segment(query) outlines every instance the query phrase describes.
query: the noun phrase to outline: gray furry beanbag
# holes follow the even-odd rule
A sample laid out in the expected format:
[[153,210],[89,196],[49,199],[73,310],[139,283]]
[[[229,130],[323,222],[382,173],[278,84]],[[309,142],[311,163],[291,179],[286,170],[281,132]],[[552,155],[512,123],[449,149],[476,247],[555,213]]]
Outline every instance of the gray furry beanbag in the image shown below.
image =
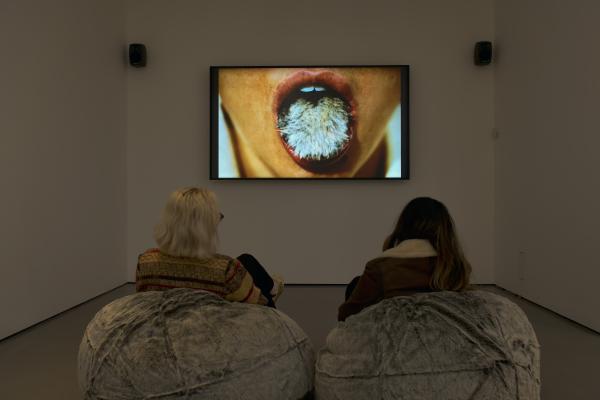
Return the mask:
[[283,313],[269,307],[229,302],[208,292],[185,289],[173,289],[166,291],[152,291],[138,293],[115,300],[98,312],[86,329],[79,351],[79,382],[87,400],[98,399],[158,399],[281,400],[299,400],[313,389],[314,353],[310,341],[298,325]]
[[315,392],[317,400],[393,400],[442,400],[446,399],[459,400],[540,400],[540,362],[539,345],[532,327],[521,309],[505,298],[485,291],[468,291],[464,293],[446,292],[426,293],[388,299],[368,308],[340,323],[328,335],[326,347],[319,352],[316,368]]

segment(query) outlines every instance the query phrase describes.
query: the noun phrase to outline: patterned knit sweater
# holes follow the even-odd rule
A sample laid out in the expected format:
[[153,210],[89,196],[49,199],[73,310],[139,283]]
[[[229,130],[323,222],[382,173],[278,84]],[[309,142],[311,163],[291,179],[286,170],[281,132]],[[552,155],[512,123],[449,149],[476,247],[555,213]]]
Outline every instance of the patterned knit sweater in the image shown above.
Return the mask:
[[170,256],[157,249],[150,249],[139,256],[136,274],[136,291],[163,290],[174,288],[188,288],[204,290],[215,293],[230,301],[242,302],[265,305],[268,301],[254,284],[252,277],[238,260],[224,255],[217,254],[209,258],[190,258]]

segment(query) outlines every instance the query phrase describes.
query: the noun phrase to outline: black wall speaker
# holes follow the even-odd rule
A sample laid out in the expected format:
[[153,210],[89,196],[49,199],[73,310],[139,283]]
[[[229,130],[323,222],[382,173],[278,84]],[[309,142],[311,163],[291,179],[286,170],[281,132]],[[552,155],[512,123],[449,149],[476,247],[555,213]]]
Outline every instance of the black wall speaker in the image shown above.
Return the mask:
[[132,66],[137,67],[142,67],[146,66],[147,60],[147,54],[145,45],[139,44],[134,43],[129,45],[129,61]]
[[488,41],[480,41],[475,44],[474,57],[474,61],[475,65],[489,65],[492,60],[492,43]]

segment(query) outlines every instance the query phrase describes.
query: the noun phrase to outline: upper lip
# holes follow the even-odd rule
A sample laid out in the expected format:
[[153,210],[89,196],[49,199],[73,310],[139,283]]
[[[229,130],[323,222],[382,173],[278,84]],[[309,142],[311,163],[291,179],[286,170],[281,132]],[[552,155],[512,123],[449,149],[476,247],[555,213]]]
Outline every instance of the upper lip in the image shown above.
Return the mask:
[[346,78],[330,70],[301,70],[293,73],[281,82],[280,82],[275,91],[275,97],[273,105],[273,111],[276,116],[283,101],[291,92],[301,87],[309,85],[322,84],[331,88],[343,96],[345,101],[349,104],[351,117],[355,118],[355,103],[349,83]]

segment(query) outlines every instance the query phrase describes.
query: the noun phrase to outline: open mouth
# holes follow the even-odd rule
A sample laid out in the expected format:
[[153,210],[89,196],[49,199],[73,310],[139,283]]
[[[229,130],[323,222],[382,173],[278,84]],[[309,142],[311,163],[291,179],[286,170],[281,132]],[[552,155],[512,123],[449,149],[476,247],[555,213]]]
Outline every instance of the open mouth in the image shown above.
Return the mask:
[[273,107],[276,118],[276,125],[285,148],[295,161],[302,167],[308,170],[317,171],[330,166],[339,161],[348,149],[354,136],[355,116],[354,100],[348,83],[345,78],[330,71],[315,71],[303,70],[293,74],[280,83],[276,90],[275,102]]

